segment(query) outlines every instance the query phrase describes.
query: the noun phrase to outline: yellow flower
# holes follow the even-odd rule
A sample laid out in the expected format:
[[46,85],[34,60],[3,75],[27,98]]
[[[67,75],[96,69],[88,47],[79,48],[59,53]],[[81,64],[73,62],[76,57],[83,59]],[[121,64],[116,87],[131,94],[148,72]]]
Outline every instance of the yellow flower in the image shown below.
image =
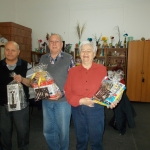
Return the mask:
[[108,38],[109,37],[102,37],[101,41],[107,42]]

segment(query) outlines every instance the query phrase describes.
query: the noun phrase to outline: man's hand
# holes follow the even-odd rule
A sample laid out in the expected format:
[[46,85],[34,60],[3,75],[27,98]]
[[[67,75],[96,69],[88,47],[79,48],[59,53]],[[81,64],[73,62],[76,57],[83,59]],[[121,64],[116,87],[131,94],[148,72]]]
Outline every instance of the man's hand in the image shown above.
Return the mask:
[[22,83],[28,87],[32,86],[31,85],[31,80],[27,78],[24,78],[20,75],[15,75],[14,78],[15,81],[19,83]]
[[38,72],[36,73],[34,78],[37,80],[38,80],[40,76],[40,72]]
[[21,83],[23,79],[24,78],[20,75],[15,75],[14,78],[15,81],[19,83]]
[[62,94],[61,93],[57,93],[55,97],[53,98],[48,98],[51,100],[55,100],[55,101],[59,100],[62,96]]
[[80,105],[85,105],[90,107],[94,107],[94,103],[92,99],[91,101],[91,98],[88,98],[84,97],[86,98],[81,98],[79,102]]

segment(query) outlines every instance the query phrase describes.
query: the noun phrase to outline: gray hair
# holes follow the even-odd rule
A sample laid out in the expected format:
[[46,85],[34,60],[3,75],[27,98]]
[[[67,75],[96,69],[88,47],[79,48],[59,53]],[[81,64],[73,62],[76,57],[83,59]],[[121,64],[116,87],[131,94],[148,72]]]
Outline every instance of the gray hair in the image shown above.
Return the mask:
[[51,36],[55,35],[59,37],[62,43],[63,40],[62,36],[56,33],[51,33],[50,37],[49,35],[49,40]]
[[79,52],[81,52],[82,46],[87,45],[91,46],[94,53],[96,54],[97,50],[97,46],[92,42],[88,41],[82,41],[80,44],[79,48]]

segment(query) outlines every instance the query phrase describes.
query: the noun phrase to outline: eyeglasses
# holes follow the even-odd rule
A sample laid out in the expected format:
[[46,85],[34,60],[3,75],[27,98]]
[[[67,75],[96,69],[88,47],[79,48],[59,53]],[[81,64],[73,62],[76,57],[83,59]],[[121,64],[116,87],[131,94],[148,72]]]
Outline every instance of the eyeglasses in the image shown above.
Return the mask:
[[50,44],[59,44],[61,42],[59,41],[50,41]]
[[94,51],[88,50],[81,50],[81,53],[88,53],[89,54],[93,52]]

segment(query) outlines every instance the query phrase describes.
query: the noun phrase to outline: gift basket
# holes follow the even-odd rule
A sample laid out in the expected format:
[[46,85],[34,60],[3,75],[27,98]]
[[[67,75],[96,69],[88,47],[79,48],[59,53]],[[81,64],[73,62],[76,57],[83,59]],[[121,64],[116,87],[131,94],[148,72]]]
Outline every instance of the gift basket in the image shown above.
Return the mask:
[[[46,71],[47,67],[47,64],[43,64],[41,63],[37,65],[35,65],[33,69],[34,73],[32,76],[33,82],[32,86],[35,92],[35,101],[39,101],[39,100],[52,98],[56,97],[56,94],[61,93],[60,89],[59,88],[54,81],[53,77]],[[40,75],[38,80],[34,78],[36,74],[37,73],[41,74]]]
[[113,102],[117,100],[119,101],[120,100],[124,90],[126,89],[125,85],[120,82],[123,78],[124,74],[123,71],[119,70],[118,71],[114,71],[103,79],[102,83],[100,87],[93,97],[92,98],[96,103],[106,106],[108,106]]
[[[17,82],[14,80],[8,84],[7,87],[7,95],[8,101],[6,106],[7,106],[8,111],[15,111],[24,109],[27,105],[26,97],[24,92],[22,84]],[[16,74],[13,72],[11,75],[11,77],[14,77]]]

